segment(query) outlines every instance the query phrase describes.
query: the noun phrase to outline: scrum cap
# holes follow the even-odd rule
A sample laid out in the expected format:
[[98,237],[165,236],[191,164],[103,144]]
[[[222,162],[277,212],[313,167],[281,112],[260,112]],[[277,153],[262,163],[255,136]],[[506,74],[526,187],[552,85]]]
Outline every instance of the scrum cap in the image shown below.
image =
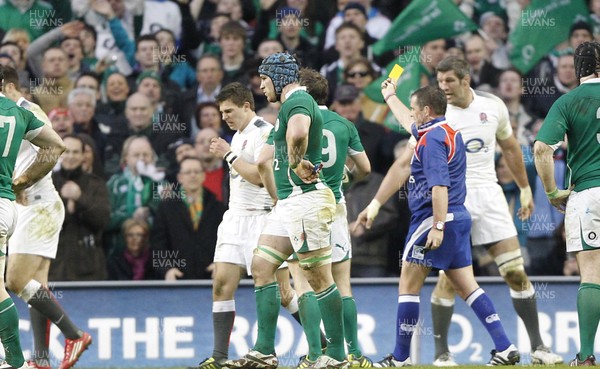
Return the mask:
[[275,53],[264,59],[258,70],[259,73],[270,77],[274,85],[276,96],[279,98],[284,87],[289,84],[294,83],[299,81],[299,68],[298,63],[294,57],[287,53]]
[[585,42],[579,45],[575,51],[574,60],[576,76],[578,80],[583,77],[598,73],[600,70],[600,44],[594,41],[592,42]]

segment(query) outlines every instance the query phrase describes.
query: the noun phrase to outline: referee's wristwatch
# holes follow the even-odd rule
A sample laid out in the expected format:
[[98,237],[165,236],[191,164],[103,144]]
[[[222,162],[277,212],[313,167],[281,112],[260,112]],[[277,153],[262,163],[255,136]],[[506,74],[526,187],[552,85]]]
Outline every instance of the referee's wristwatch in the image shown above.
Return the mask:
[[434,227],[435,229],[440,231],[444,231],[445,227],[445,223],[442,221],[438,221],[434,223]]

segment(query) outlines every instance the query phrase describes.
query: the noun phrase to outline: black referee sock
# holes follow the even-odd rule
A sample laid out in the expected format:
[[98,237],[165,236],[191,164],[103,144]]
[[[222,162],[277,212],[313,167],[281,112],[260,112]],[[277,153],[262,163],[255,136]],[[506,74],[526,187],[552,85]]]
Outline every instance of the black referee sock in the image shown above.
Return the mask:
[[37,290],[37,292],[26,302],[36,309],[58,327],[67,339],[77,339],[81,337],[82,332],[70,319],[65,313],[55,299],[51,291],[43,286]]

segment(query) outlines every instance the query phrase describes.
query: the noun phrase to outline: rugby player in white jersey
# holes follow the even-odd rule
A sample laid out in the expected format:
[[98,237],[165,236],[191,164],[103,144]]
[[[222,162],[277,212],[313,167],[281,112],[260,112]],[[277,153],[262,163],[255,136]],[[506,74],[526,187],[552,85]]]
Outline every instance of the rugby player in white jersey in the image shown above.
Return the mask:
[[[522,220],[528,218],[533,210],[533,200],[525,169],[521,150],[512,130],[507,109],[502,100],[491,94],[470,89],[469,65],[464,60],[454,57],[448,57],[441,61],[436,69],[439,87],[445,92],[448,102],[446,117],[453,127],[461,132],[467,150],[467,171],[466,175],[467,195],[465,204],[472,217],[472,227],[471,238],[473,247],[484,247],[494,259],[509,288],[515,310],[524,323],[531,343],[531,362],[546,365],[561,363],[563,359],[544,345],[540,333],[535,291],[525,271],[516,229],[504,195],[497,181],[494,165],[494,159],[497,143],[501,149],[511,172],[521,192],[520,196],[521,206],[518,213]],[[457,366],[448,349],[447,337],[453,311],[455,296],[454,288],[444,274],[440,272],[440,277],[431,297],[433,328],[436,348],[434,366]],[[359,216],[358,221],[368,227],[377,213],[379,206],[393,195],[409,176],[408,165],[412,151],[409,149],[394,163],[371,204]],[[493,352],[491,363],[497,365],[508,364],[511,352]],[[410,110],[404,106],[404,120],[410,123]],[[390,100],[402,104],[397,98],[390,96]]]
[[[50,263],[56,256],[60,231],[64,220],[64,207],[52,181],[50,172],[39,181],[25,190],[17,200],[17,210],[18,218],[14,232],[10,240],[9,255],[7,267],[7,287],[24,301],[30,305],[30,315],[34,341],[34,348],[32,360],[29,365],[36,368],[47,369],[51,368],[48,349],[50,322],[56,324],[65,337],[64,356],[59,368],[68,369],[76,363],[80,356],[92,342],[91,336],[79,328],[71,321],[48,288],[48,274]],[[3,94],[20,106],[30,111],[41,121],[52,129],[52,125],[47,116],[39,106],[25,99],[19,90],[19,80],[16,71],[8,69],[4,72]],[[18,178],[35,161],[39,148],[24,139],[21,144],[17,158],[13,178]]]
[[[216,99],[223,118],[230,128],[236,131],[230,145],[221,138],[211,138],[210,151],[228,162],[230,169],[230,188],[229,209],[224,215],[218,231],[218,237],[214,259],[215,267],[213,281],[213,321],[214,343],[212,356],[201,362],[196,368],[203,369],[220,369],[228,356],[229,341],[235,318],[235,304],[234,295],[244,271],[250,275],[252,257],[267,216],[273,206],[273,200],[263,185],[256,163],[262,149],[273,126],[254,113],[254,101],[251,91],[241,84],[236,82],[223,87]],[[283,274],[277,279],[284,282],[280,286],[283,306],[299,321],[297,296],[289,284],[289,274],[285,264],[278,273]]]

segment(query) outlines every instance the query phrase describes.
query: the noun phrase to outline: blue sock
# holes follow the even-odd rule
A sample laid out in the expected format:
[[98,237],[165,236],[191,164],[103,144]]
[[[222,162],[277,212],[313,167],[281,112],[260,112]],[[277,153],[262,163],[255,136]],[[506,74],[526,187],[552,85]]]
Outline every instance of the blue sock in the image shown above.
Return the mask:
[[471,293],[466,300],[466,303],[471,307],[490,335],[494,342],[497,351],[503,351],[508,348],[511,344],[507,336],[494,306],[492,302],[482,289],[480,288]]
[[414,332],[417,327],[419,315],[419,309],[420,299],[418,295],[400,295],[398,299],[396,338],[396,344],[393,354],[394,360],[405,361],[410,355],[410,346],[412,337]]

